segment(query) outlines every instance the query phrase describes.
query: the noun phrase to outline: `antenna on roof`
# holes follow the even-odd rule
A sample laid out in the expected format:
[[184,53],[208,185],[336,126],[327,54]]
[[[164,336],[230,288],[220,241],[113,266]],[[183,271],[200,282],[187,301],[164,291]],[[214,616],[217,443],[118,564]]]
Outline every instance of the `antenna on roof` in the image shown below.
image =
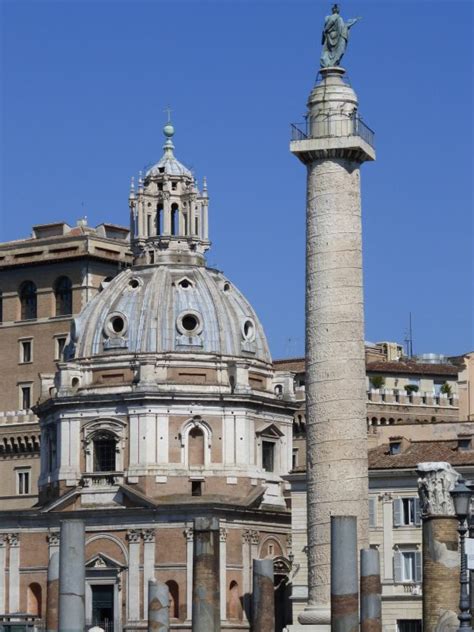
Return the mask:
[[408,328],[406,331],[404,340],[406,348],[406,353],[409,359],[413,357],[413,339],[412,318],[412,314],[413,313],[409,312],[409,321]]

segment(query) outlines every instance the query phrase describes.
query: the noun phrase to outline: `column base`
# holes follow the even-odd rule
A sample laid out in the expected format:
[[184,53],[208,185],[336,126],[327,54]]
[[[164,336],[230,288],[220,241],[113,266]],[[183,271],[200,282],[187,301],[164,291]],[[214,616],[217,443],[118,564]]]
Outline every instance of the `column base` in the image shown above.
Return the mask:
[[[305,625],[311,625],[319,632],[330,632],[331,628],[330,605],[313,605],[309,604],[305,607],[304,611],[299,614],[298,618],[298,622],[302,627],[303,630]],[[298,628],[294,628],[295,632],[299,629],[300,625]]]

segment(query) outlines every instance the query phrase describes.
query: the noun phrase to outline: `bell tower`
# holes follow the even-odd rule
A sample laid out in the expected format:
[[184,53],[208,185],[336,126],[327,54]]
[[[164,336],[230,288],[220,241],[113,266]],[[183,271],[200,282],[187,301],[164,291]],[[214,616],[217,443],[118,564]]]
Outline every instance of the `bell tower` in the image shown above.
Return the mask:
[[147,265],[171,263],[182,263],[198,265],[204,265],[205,261],[204,253],[211,247],[208,237],[208,201],[207,184],[204,178],[202,192],[198,189],[197,182],[190,170],[176,159],[172,140],[175,130],[170,121],[162,129],[166,139],[163,147],[164,153],[161,159],[147,171],[144,177],[140,174],[137,191],[132,178],[129,200],[132,244],[136,265]]

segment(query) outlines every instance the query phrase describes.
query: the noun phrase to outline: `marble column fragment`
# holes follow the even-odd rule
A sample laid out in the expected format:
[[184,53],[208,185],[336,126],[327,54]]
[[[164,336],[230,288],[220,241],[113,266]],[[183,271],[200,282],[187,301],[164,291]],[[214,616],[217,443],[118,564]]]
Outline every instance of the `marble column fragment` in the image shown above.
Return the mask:
[[195,518],[194,523],[193,585],[192,622],[192,632],[220,632],[220,587],[219,572],[220,568],[219,555],[219,521],[215,518]]
[[274,598],[275,592],[274,588],[273,559],[257,560],[253,559],[253,580],[252,603],[252,632],[274,632],[275,628],[275,603]]
[[169,590],[167,585],[159,582],[155,579],[150,579],[148,583],[148,632],[169,632]]
[[59,600],[59,552],[54,552],[49,559],[47,575],[47,594],[46,617],[46,626],[47,632],[57,632],[58,628]]
[[362,549],[360,553],[360,628],[361,632],[382,632],[381,606],[381,591],[380,568],[379,552],[375,549]]
[[59,632],[83,632],[85,624],[85,526],[83,520],[65,520],[61,523],[60,536],[59,582]]
[[452,499],[449,493],[460,476],[447,462],[426,462],[417,465],[418,483],[423,527],[423,632],[433,632],[452,626],[457,629],[458,625],[457,613],[459,602],[459,585],[460,559],[458,547],[457,519],[455,515]]
[[331,516],[331,632],[358,632],[359,626],[358,575],[357,520],[355,516]]

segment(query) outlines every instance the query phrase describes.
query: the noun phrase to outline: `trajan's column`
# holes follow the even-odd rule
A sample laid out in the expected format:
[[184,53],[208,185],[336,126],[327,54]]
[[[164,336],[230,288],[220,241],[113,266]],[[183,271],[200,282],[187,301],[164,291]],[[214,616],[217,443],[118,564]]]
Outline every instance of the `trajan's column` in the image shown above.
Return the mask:
[[299,618],[300,624],[314,624],[321,630],[330,630],[330,515],[351,515],[357,517],[359,547],[368,547],[368,484],[362,253],[360,167],[363,162],[375,159],[373,132],[359,119],[357,94],[344,80],[345,70],[339,65],[347,44],[350,29],[358,19],[345,22],[339,14],[339,7],[335,4],[324,25],[320,77],[309,97],[305,130],[294,126],[290,150],[307,166],[306,285],[306,401],[307,447],[308,573],[308,605]]

